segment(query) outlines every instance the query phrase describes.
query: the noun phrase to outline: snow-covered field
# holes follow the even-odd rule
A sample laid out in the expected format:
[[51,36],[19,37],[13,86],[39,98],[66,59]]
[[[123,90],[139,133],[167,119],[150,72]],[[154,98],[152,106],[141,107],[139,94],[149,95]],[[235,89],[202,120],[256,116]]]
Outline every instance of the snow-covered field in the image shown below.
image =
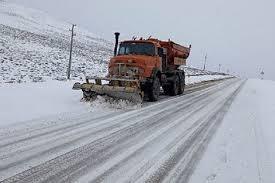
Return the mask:
[[187,76],[191,76],[206,75],[228,75],[224,73],[220,73],[211,71],[203,70],[191,67],[185,66],[183,68],[185,71]]
[[215,80],[223,79],[227,78],[231,78],[233,76],[227,75],[199,75],[195,76],[186,76],[185,80],[187,85],[193,84],[195,83],[199,83],[204,81]]
[[[59,21],[42,12],[33,9],[22,7],[18,5],[0,1],[0,79],[0,83],[9,82],[17,83],[21,82],[40,81],[51,79],[61,79],[66,77],[69,56],[70,32],[71,24]],[[84,74],[91,75],[105,75],[106,71],[107,63],[112,52],[111,43],[77,26],[73,53],[72,70],[72,78],[80,79]]]
[[50,81],[40,83],[32,83],[10,84],[6,84],[0,87],[0,126],[6,125],[14,123],[52,115],[56,115],[68,112],[77,112],[86,111],[87,107],[82,103],[78,100],[82,97],[81,96],[80,92],[72,91],[72,87],[73,83],[72,82]]
[[202,159],[190,182],[225,183],[237,182],[248,183],[275,183],[275,145],[274,141],[275,137],[275,81],[256,80],[252,79],[247,81],[242,90],[234,101],[214,139],[210,143],[205,154]]

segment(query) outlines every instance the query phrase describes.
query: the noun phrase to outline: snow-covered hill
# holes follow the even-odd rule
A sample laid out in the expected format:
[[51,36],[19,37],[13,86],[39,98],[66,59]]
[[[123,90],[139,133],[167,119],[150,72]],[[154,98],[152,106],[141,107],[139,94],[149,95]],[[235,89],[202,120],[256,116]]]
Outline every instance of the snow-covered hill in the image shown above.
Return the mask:
[[187,76],[196,76],[209,75],[213,76],[214,75],[224,75],[224,76],[228,74],[216,72],[204,70],[199,69],[191,67],[185,66],[184,69]]
[[[0,70],[0,82],[20,82],[42,80],[49,78],[62,78],[66,76],[69,55],[70,35],[69,29],[71,25],[67,23],[53,19],[48,15],[42,12],[28,8],[22,7],[18,5],[0,1],[0,61],[1,65]],[[109,42],[83,29],[77,27],[73,54],[72,77],[77,78],[85,73],[91,75],[104,75],[106,72],[106,64],[112,52],[112,44]]]
[[[40,11],[24,7],[11,3],[0,1],[0,83],[17,83],[33,81],[42,81],[50,79],[62,79],[66,78],[69,54],[70,38],[70,24],[65,22],[59,21]],[[107,62],[112,54],[113,44],[77,26],[73,53],[72,72],[72,78],[78,80],[85,75],[93,75],[102,76],[107,74]],[[219,75],[219,73],[204,71],[194,68],[185,67],[186,75]]]

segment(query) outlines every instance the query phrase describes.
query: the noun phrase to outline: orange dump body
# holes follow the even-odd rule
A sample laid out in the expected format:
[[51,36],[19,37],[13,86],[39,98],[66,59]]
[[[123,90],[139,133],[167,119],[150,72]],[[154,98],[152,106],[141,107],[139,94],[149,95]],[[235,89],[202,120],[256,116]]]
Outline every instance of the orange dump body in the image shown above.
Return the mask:
[[167,67],[169,67],[171,69],[176,69],[181,65],[186,65],[186,60],[189,56],[191,47],[185,47],[175,43],[171,41],[160,41],[160,45],[167,50]]

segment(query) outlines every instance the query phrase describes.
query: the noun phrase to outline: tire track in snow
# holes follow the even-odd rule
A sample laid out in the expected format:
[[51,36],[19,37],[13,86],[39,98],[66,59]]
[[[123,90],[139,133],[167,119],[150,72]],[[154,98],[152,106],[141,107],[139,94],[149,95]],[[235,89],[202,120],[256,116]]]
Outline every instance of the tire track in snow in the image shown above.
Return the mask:
[[[91,118],[85,119],[80,120],[80,122],[76,124],[70,125],[71,122],[67,122],[70,124],[68,126],[55,128],[50,130],[50,131],[43,132],[39,134],[35,134],[33,135],[30,131],[26,136],[28,137],[24,137],[24,136],[15,140],[11,138],[9,143],[4,140],[5,141],[1,143],[0,148],[2,149],[2,153],[5,152],[5,147],[9,146],[8,147],[10,148],[6,148],[6,152],[11,153],[10,151],[15,143],[16,146],[22,146],[30,144],[32,144],[36,145],[35,142],[41,139],[46,139],[50,137],[55,135],[56,136],[60,134],[63,134],[67,132],[71,132],[73,128],[73,130],[75,130],[79,127],[80,128],[87,128],[90,126],[92,126],[94,128],[96,125],[95,121],[98,121],[100,124],[101,126],[101,121],[108,118],[113,115],[117,115],[119,113],[113,114],[112,112],[112,114],[104,116],[102,116],[98,118]],[[91,125],[91,121],[93,121],[93,124]],[[36,141],[29,141],[33,139]],[[207,84],[206,87],[209,87]],[[18,144],[21,143],[22,141],[22,144]],[[0,155],[1,157],[1,152]]]
[[[87,166],[85,157],[91,160],[97,160],[98,164],[94,167],[99,166],[115,157],[124,151],[129,147],[134,146],[133,142],[139,142],[137,141],[143,137],[141,135],[148,137],[148,135],[154,134],[155,129],[157,133],[164,129],[164,132],[156,136],[161,138],[167,130],[173,132],[174,128],[167,129],[167,125],[176,121],[176,118],[180,118],[180,114],[183,112],[192,111],[192,107],[197,107],[197,110],[215,98],[218,91],[235,83],[232,81],[226,81],[226,82],[200,92],[165,101],[162,103],[154,104],[137,111],[131,111],[126,114],[122,114],[120,118],[117,116],[108,120],[107,118],[105,123],[110,125],[103,126],[101,130],[110,127],[110,134],[103,132],[102,137],[87,145],[74,150],[49,161],[6,180],[7,182],[12,181],[33,182],[47,180],[52,181],[63,180],[66,182],[79,176],[85,172],[89,171],[89,165]],[[112,126],[116,124],[122,125],[121,128],[113,132]],[[76,136],[79,141],[94,134],[97,131],[95,131],[82,138],[80,136]],[[144,145],[140,147],[142,150],[149,147]],[[148,116],[148,110],[153,111]],[[105,160],[105,162],[103,157],[110,157]],[[64,148],[63,144],[61,142],[61,148]],[[211,98],[210,95],[214,95],[215,97]],[[150,140],[146,143],[151,144]],[[98,127],[102,126],[101,122]],[[112,121],[117,120],[119,121],[112,122]],[[66,143],[69,145],[70,141]],[[58,179],[62,177],[65,179]],[[179,99],[183,99],[180,102]],[[77,175],[74,177],[71,175]],[[55,149],[54,147],[51,151]]]
[[[139,177],[144,173],[147,171],[146,166],[143,166],[143,167],[139,169],[142,173],[138,173],[140,174],[134,176],[135,178],[130,179],[130,182],[135,182],[137,178],[138,177]],[[196,125],[189,127],[192,129],[193,127],[193,130],[197,128],[194,127],[201,126],[205,121],[205,117],[204,115],[201,119],[198,120],[193,124],[197,124]],[[141,181],[139,182],[145,182],[145,180],[149,181],[150,182],[160,182],[161,180],[161,176],[154,176],[158,178],[159,179],[144,179]],[[185,137],[185,134],[183,133],[177,138],[180,139],[181,139],[181,141],[186,141],[186,139],[182,140]],[[164,167],[168,168],[167,167],[169,166],[161,166],[163,167],[161,168],[156,168],[156,170],[166,170]],[[167,148],[167,149],[174,148],[172,147],[176,145],[173,142],[173,145],[171,143]],[[155,158],[150,162],[154,163],[159,158]],[[127,180],[124,179],[120,180],[120,179],[116,182],[123,182]],[[174,161],[169,160],[168,163],[169,164]],[[166,152],[166,154],[171,155],[171,154]],[[194,144],[194,143],[191,139],[192,144]],[[172,158],[175,158],[175,156],[172,156]],[[115,180],[111,178],[110,180]],[[205,107],[206,106],[201,106],[201,107]],[[201,129],[205,129],[203,128],[198,128]],[[200,110],[202,109],[198,109],[198,111]],[[115,167],[116,169],[119,167]],[[100,179],[103,180],[103,179],[104,178]],[[207,104],[205,104],[206,105],[207,107]],[[163,171],[166,172],[168,171]],[[195,114],[197,114],[196,112]],[[175,140],[174,142],[176,142]],[[172,146],[170,146],[171,144]],[[121,173],[123,173],[122,171]],[[117,176],[119,176],[118,174]],[[128,180],[126,181],[128,182]],[[97,182],[96,180],[95,182]],[[180,142],[179,143],[180,145]],[[130,167],[130,164],[129,165]]]
[[[39,152],[33,151],[35,149],[31,148],[30,147],[31,152],[25,151],[24,153],[16,152],[14,153],[20,157],[19,161],[16,157],[10,156],[9,155],[9,159],[13,162],[8,161],[6,162],[4,161],[0,167],[0,170],[11,169],[12,169],[16,166],[23,164],[22,166],[24,166],[24,162],[26,162],[36,158],[41,158],[43,154],[44,155],[50,156],[46,153],[53,152],[57,151],[56,150],[64,148],[64,146],[70,146],[70,144],[74,142],[72,141],[68,142],[64,142],[64,141],[63,137],[57,137],[62,139],[62,140],[59,147],[58,146],[54,146],[55,142],[49,143],[52,145],[46,147],[47,149],[43,151],[43,147],[40,146],[42,145],[36,145],[35,147],[39,149]],[[175,106],[175,102],[180,103],[178,104],[179,106],[183,104],[185,105],[189,105],[193,104],[195,98],[198,98],[198,100],[201,100],[201,98],[204,98],[204,95],[208,95],[207,90],[200,94],[194,94],[194,96],[190,96],[186,101],[180,101],[177,99],[172,99],[166,102],[172,102],[173,104],[174,105],[168,105],[166,108],[162,109],[153,107],[154,110],[153,110],[144,117],[140,118],[142,117],[137,118],[138,121],[141,121],[151,116],[151,117],[157,115],[166,111],[170,112],[172,107],[173,108],[178,106],[176,105]],[[121,124],[122,122],[135,117],[140,113],[145,111],[147,109],[142,109],[139,113],[135,112],[134,112],[132,116],[130,115],[126,115],[127,117],[126,119],[122,118],[117,123]],[[80,140],[84,138],[79,137],[79,133],[75,138],[78,138],[75,140]],[[108,119],[107,120],[107,124],[111,122],[114,118]],[[102,129],[106,129],[107,130],[104,126],[101,125]],[[149,123],[146,121],[142,122],[145,123]],[[162,105],[159,107],[163,108]],[[85,129],[86,131],[90,129]],[[135,121],[132,122],[135,124]],[[158,107],[158,104],[154,104],[157,105]],[[47,142],[46,145],[48,145]],[[91,131],[90,134],[92,133]]]

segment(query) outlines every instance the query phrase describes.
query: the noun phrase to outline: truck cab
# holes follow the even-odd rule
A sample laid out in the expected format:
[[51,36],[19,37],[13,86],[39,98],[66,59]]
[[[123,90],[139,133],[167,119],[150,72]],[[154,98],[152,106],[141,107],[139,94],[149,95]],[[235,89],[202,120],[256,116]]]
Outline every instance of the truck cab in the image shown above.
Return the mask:
[[144,80],[144,79],[152,77],[153,70],[157,70],[161,72],[163,68],[162,67],[162,55],[159,55],[158,49],[162,49],[158,43],[151,40],[131,40],[127,41],[124,41],[120,43],[118,51],[116,55],[110,60],[109,67],[109,73],[111,77],[123,77],[123,78],[127,77],[133,79],[139,79]]

